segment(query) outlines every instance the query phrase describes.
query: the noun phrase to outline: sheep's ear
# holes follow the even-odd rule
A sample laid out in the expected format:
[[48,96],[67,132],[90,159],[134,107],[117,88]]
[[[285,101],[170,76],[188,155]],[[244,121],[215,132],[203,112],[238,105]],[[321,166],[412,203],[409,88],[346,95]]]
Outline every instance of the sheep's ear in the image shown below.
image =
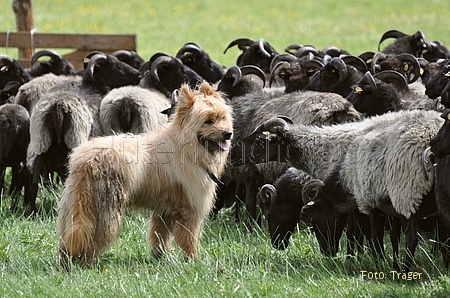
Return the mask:
[[181,88],[179,94],[177,107],[178,105],[178,113],[183,114],[189,111],[196,101],[196,98],[194,93],[189,87],[187,84],[183,84]]
[[200,92],[205,96],[212,96],[218,98],[220,98],[220,95],[216,92],[214,90],[208,82],[204,81],[200,86],[199,88],[199,92]]

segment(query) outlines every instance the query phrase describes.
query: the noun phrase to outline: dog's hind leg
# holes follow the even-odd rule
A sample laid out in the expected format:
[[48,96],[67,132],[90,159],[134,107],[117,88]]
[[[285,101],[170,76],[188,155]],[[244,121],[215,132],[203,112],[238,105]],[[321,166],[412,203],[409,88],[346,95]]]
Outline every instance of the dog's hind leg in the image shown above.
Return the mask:
[[167,216],[163,216],[155,214],[152,214],[149,221],[149,231],[148,240],[151,251],[152,256],[155,258],[159,258],[163,256],[170,248],[172,239],[170,234],[172,230],[172,220]]

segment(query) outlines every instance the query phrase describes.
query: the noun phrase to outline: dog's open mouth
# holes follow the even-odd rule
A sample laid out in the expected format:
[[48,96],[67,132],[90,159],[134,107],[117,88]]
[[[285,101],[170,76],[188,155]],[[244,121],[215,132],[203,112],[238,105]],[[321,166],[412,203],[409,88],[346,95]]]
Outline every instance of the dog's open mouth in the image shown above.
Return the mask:
[[218,141],[217,143],[220,149],[224,151],[225,151],[229,150],[230,146],[230,142],[226,141]]

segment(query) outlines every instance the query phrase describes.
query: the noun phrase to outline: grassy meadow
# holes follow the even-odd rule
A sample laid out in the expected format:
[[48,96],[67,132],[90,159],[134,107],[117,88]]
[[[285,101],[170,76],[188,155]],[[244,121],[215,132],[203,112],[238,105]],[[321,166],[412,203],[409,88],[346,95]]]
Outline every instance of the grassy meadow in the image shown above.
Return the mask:
[[[185,261],[177,246],[165,260],[153,260],[149,254],[146,241],[147,227],[145,215],[131,212],[125,217],[123,231],[118,240],[93,269],[81,269],[75,266],[70,272],[63,271],[58,265],[55,209],[62,189],[61,185],[53,189],[40,189],[38,200],[39,215],[32,219],[9,212],[10,198],[5,195],[0,199],[0,297],[260,297],[447,297],[450,293],[450,279],[440,257],[433,254],[431,235],[422,235],[416,254],[415,270],[420,278],[403,281],[402,276],[391,272],[391,247],[386,236],[387,261],[377,261],[365,255],[358,260],[345,255],[344,238],[337,258],[326,258],[321,255],[316,240],[305,226],[300,226],[286,251],[277,251],[271,247],[266,226],[249,234],[241,223],[235,223],[230,209],[225,209],[213,220],[207,221],[200,249],[201,262]],[[138,53],[145,59],[149,59],[156,51],[174,55],[185,42],[196,42],[208,52],[213,59],[227,66],[234,65],[239,52],[237,48],[230,49],[224,56],[223,51],[232,40],[243,37],[257,39],[261,37],[268,41],[281,53],[286,46],[294,43],[309,44],[321,48],[331,45],[338,46],[356,55],[366,51],[376,51],[379,39],[386,30],[395,29],[411,34],[421,29],[429,41],[439,40],[450,46],[450,2],[446,0],[408,1],[404,0],[352,1],[327,0],[323,1],[260,0],[238,1],[194,1],[36,0],[34,4],[34,19],[37,32],[62,33],[136,33],[138,38]],[[4,0],[0,2],[0,32],[15,28],[15,20],[10,1]],[[0,53],[17,57],[17,50],[0,48]],[[383,279],[368,279],[367,273],[385,274]],[[7,174],[7,185],[11,177]]]

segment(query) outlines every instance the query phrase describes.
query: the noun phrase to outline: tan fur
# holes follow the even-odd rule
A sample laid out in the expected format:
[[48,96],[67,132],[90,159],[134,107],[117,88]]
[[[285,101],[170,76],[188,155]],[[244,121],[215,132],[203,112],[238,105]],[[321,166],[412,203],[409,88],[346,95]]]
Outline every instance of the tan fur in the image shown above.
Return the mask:
[[[224,168],[228,150],[221,150],[215,142],[229,143],[230,132],[226,138],[223,133],[232,131],[231,111],[219,94],[215,92],[208,83],[204,83],[196,90],[190,90],[186,84],[181,89],[177,110],[170,122],[160,132],[150,135],[124,135],[96,138],[77,147],[70,156],[69,173],[58,209],[57,229],[60,239],[60,258],[62,266],[67,266],[69,257],[83,265],[92,264],[97,257],[109,247],[121,231],[123,214],[126,207],[150,210],[149,231],[148,239],[153,257],[158,257],[164,254],[170,247],[172,237],[186,254],[198,261],[198,244],[204,220],[212,207],[216,186],[206,171],[208,171],[219,177]],[[204,146],[204,140],[209,140],[208,145]]]

